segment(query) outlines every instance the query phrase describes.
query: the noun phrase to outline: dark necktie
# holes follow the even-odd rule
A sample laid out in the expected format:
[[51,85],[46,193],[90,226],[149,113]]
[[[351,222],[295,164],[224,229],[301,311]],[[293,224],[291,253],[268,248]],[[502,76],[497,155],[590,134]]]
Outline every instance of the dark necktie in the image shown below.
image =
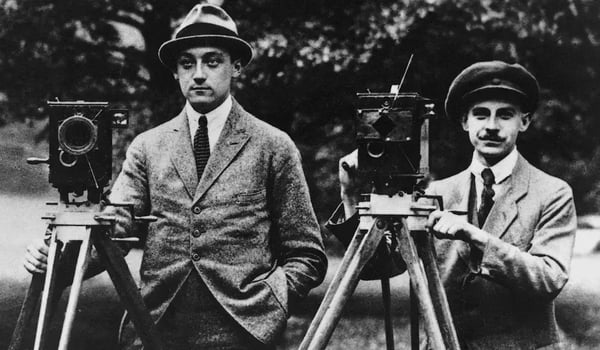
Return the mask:
[[478,212],[478,222],[480,227],[482,227],[494,203],[493,198],[495,193],[492,186],[495,182],[494,175],[490,168],[486,168],[482,171],[481,175],[483,179],[484,187],[481,196],[481,203]]
[[198,178],[198,182],[202,177],[202,175],[208,161],[210,155],[210,151],[208,135],[207,122],[206,116],[201,115],[198,121],[198,127],[195,134],[194,139],[194,153]]

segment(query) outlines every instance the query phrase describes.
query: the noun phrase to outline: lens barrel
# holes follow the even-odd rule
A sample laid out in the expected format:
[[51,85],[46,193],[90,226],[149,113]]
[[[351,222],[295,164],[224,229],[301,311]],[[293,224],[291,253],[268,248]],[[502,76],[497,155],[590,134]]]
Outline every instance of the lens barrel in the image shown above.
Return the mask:
[[76,114],[64,120],[58,127],[58,143],[63,152],[76,156],[83,155],[93,150],[96,145],[98,137],[98,133],[97,126],[89,119],[81,115]]

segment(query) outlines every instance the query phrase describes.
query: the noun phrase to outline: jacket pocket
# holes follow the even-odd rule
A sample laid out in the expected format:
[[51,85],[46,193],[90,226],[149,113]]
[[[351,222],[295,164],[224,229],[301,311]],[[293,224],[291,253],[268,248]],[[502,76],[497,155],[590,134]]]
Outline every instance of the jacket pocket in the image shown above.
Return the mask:
[[273,295],[283,310],[286,316],[289,316],[288,309],[288,295],[287,278],[284,271],[282,267],[276,266],[275,270],[266,278],[259,282],[266,284],[270,289]]
[[264,201],[266,197],[266,192],[265,188],[260,190],[252,190],[239,193],[235,196],[235,202],[238,204],[253,203],[259,201]]

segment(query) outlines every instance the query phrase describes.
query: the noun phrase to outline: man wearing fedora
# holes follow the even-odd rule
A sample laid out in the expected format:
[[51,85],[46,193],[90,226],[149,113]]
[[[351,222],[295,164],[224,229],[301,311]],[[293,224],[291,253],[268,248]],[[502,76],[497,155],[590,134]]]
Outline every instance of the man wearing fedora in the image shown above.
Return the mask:
[[[447,115],[458,122],[468,135],[474,149],[471,165],[457,175],[431,183],[426,193],[443,196],[444,207],[466,211],[467,215],[456,215],[449,211],[435,211],[429,216],[428,225],[436,237],[435,245],[440,271],[462,349],[560,349],[562,345],[555,318],[553,301],[567,282],[576,225],[575,209],[571,189],[565,182],[549,175],[531,165],[518,152],[516,145],[518,135],[528,129],[538,102],[539,87],[536,79],[522,65],[491,61],[475,63],[461,72],[450,85],[445,105]],[[329,228],[338,236],[352,234],[358,223],[355,206],[358,201],[355,178],[340,165],[340,179],[343,205],[338,208],[328,223]],[[352,168],[357,166],[356,151],[339,160]]]
[[[290,304],[303,297],[323,280],[327,265],[319,227],[312,208],[298,150],[289,136],[246,112],[230,95],[232,79],[238,77],[254,55],[251,46],[239,37],[235,23],[225,11],[217,6],[202,4],[194,7],[176,30],[173,38],[159,48],[159,59],[173,73],[187,102],[181,113],[169,121],[137,136],[130,145],[121,171],[112,188],[111,200],[117,202],[133,202],[137,215],[154,215],[159,219],[148,228],[140,270],[141,293],[167,349],[271,349],[285,328]],[[41,272],[45,267],[45,247],[29,249],[25,265],[30,272]],[[117,209],[119,220],[114,233],[119,236],[136,235],[127,211]],[[131,324],[124,327],[121,337],[124,348],[141,348]]]

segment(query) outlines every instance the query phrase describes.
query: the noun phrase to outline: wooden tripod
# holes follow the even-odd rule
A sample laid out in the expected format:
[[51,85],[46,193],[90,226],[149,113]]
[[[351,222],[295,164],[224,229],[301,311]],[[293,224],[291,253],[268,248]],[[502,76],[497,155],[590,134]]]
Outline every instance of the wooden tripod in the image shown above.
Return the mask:
[[[420,313],[430,346],[434,349],[447,349],[456,350],[460,348],[444,290],[440,278],[436,261],[432,237],[425,228],[426,220],[429,213],[438,207],[418,203],[415,195],[391,196],[371,194],[369,202],[363,202],[359,205],[360,225],[355,233],[351,242],[316,314],[300,346],[299,350],[319,350],[325,348],[341,316],[343,308],[356,288],[362,270],[375,253],[386,231],[390,232],[398,238],[400,251],[408,270],[411,286],[411,308],[418,307],[418,313],[411,309],[412,349],[418,349],[419,343],[418,319]],[[388,350],[394,349],[393,332],[390,309],[390,290],[388,278],[382,278],[382,291],[384,302],[386,343]]]
[[[47,330],[51,315],[52,303],[56,300],[55,295],[58,263],[62,247],[68,244],[79,245],[79,249],[71,288],[66,308],[63,326],[59,342],[58,349],[67,350],[82,284],[89,260],[92,246],[95,248],[109,275],[121,300],[130,314],[145,348],[155,350],[161,349],[160,340],[156,335],[154,323],[144,303],[122,254],[116,244],[107,234],[116,219],[111,215],[100,214],[100,204],[61,204],[58,212],[44,218],[50,220],[51,234],[50,238],[47,271],[46,275],[34,274],[29,288],[24,300],[8,350],[21,350],[27,328],[39,301],[40,307],[33,350],[43,350],[47,339]],[[149,218],[136,218],[144,221],[150,221],[154,219]]]

